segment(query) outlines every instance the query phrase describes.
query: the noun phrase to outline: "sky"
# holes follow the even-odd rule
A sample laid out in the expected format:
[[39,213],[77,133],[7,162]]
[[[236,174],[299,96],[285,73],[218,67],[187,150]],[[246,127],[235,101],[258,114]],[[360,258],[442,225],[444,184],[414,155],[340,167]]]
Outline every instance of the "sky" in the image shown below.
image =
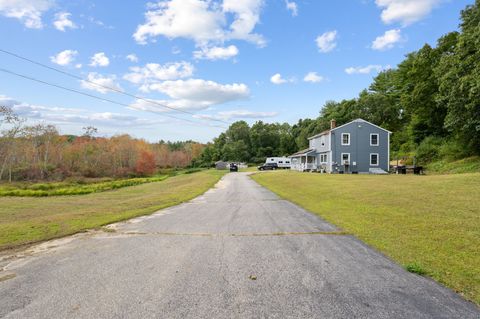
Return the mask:
[[[84,127],[95,126],[102,137],[124,133],[153,142],[160,140],[194,140],[207,143],[235,121],[244,120],[251,124],[256,121],[296,123],[300,118],[316,118],[326,101],[354,98],[371,83],[376,74],[401,62],[407,53],[420,49],[426,42],[434,46],[437,39],[444,34],[458,29],[460,11],[475,0],[344,0],[332,1],[298,0],[176,0],[160,1],[76,0],[0,0],[0,104],[9,106],[29,123],[55,124],[63,134],[81,134]],[[33,64],[10,53],[41,64]],[[43,66],[57,69],[65,73],[56,72]]]

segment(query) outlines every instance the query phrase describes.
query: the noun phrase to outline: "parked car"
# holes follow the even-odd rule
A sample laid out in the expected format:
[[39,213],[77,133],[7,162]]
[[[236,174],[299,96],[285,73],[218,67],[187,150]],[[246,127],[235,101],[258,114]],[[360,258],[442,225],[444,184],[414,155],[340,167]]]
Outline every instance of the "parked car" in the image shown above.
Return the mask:
[[263,165],[257,167],[259,171],[260,170],[274,170],[278,169],[278,164],[276,163],[266,163],[262,164]]
[[238,172],[238,168],[237,164],[233,163],[231,163],[230,166],[230,172]]

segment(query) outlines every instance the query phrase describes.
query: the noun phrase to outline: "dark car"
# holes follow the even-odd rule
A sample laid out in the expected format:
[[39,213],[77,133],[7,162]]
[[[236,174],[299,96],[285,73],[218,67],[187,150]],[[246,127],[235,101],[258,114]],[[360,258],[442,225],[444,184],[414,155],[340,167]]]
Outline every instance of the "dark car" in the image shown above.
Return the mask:
[[274,170],[278,169],[278,167],[277,163],[266,163],[262,165],[257,167],[259,171],[260,170]]
[[231,163],[230,166],[230,172],[238,172],[238,168],[237,164],[233,163]]

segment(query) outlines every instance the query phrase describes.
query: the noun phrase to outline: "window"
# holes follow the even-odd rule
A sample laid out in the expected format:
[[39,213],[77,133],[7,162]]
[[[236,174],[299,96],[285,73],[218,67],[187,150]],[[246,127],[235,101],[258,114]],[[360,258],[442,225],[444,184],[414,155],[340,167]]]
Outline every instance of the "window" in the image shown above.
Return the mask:
[[344,165],[349,165],[350,163],[350,153],[342,153],[341,156],[341,164]]
[[370,165],[373,166],[378,166],[379,164],[379,154],[377,153],[371,153],[370,156]]
[[379,134],[370,134],[370,146],[378,146],[379,144]]
[[321,154],[320,157],[320,162],[323,163],[327,163],[327,154]]
[[290,164],[290,161],[287,161],[284,163],[289,164]]
[[341,141],[341,145],[350,145],[350,133],[342,133],[341,138],[342,138]]
[[282,164],[283,164],[283,161],[280,161],[277,163]]

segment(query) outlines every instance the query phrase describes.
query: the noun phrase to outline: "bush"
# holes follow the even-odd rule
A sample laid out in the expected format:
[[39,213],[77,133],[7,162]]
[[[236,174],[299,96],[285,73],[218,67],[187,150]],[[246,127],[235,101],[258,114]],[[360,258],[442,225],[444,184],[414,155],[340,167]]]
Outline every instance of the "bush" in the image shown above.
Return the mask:
[[440,159],[440,149],[444,143],[444,139],[436,137],[427,137],[419,145],[416,150],[416,155],[418,163],[422,164],[426,164],[434,161]]

